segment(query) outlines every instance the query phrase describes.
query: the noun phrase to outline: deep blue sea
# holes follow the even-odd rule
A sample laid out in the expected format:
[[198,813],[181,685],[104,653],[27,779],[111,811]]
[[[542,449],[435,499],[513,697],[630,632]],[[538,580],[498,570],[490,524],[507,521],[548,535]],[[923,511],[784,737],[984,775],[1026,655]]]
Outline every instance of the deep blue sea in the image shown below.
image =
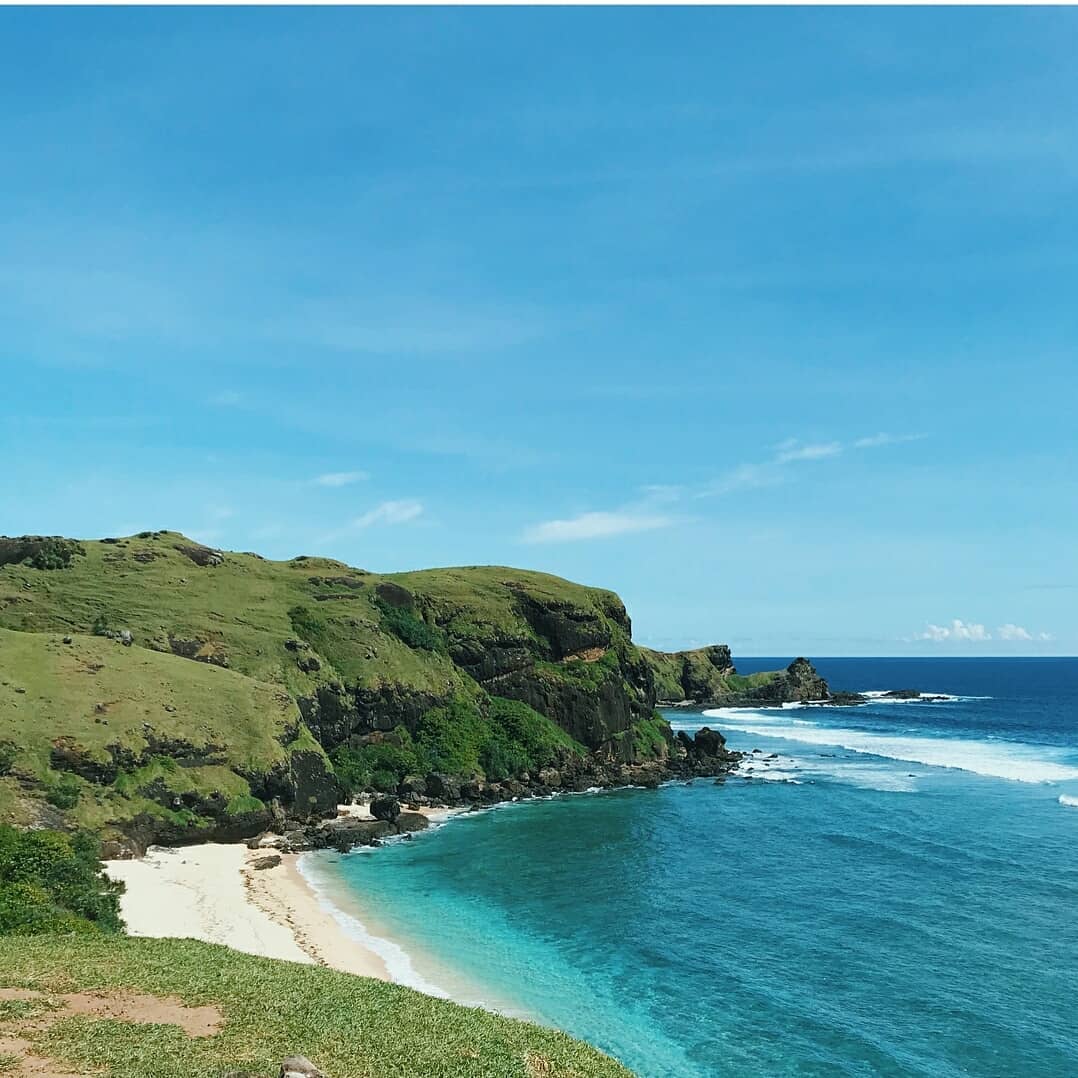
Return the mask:
[[[398,972],[418,982],[565,1029],[603,1048],[643,1076],[766,1075],[1078,1076],[1078,659],[824,659],[815,664],[835,688],[874,690],[911,687],[950,695],[943,703],[884,703],[845,709],[798,708],[669,714],[677,727],[717,726],[736,749],[758,750],[739,779],[556,798],[462,816],[412,841],[343,857],[321,854],[308,861],[310,873],[373,934],[399,941],[407,954],[382,944]],[[786,664],[784,659],[741,660],[742,673]]]

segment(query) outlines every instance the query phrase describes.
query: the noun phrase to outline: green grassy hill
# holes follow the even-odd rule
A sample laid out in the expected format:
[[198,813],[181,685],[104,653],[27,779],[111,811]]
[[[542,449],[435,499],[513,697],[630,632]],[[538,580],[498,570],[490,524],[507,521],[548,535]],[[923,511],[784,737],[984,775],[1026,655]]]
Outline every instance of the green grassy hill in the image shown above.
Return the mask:
[[[622,1078],[631,1073],[598,1051],[559,1032],[449,1003],[397,986],[321,968],[252,957],[221,947],[188,940],[152,940],[103,935],[0,937],[0,1072],[115,1078],[186,1078],[239,1072],[254,1078],[276,1078],[283,1057],[304,1054],[332,1078]],[[20,1070],[25,1060],[36,1060],[43,1070]]]
[[96,541],[36,537],[0,538],[0,819],[57,826],[85,825],[128,847],[250,835],[290,817],[324,815],[343,793],[365,788],[422,790],[427,775],[449,773],[464,783],[518,784],[592,767],[616,782],[626,768],[660,765],[682,751],[655,710],[656,699],[717,698],[745,690],[723,647],[670,656],[636,647],[624,606],[615,594],[543,574],[502,567],[468,567],[383,575],[314,556],[273,563],[255,554],[214,551],[176,532],[158,531]]

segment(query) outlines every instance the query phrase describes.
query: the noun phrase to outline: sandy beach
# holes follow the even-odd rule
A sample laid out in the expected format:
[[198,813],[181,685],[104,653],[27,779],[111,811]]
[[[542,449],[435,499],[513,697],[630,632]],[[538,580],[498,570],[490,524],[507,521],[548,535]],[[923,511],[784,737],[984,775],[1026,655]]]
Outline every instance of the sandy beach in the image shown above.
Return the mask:
[[[271,868],[254,868],[254,863],[276,852],[267,848],[251,850],[244,844],[210,844],[177,848],[152,847],[142,859],[106,861],[108,875],[127,884],[120,907],[131,936],[192,938],[222,944],[247,953],[285,960],[317,964],[355,974],[386,980],[395,980],[381,955],[346,933],[299,870],[298,863],[303,854],[280,854],[280,863]],[[365,805],[342,806],[341,812],[365,816]],[[432,819],[444,819],[446,812],[431,813]]]

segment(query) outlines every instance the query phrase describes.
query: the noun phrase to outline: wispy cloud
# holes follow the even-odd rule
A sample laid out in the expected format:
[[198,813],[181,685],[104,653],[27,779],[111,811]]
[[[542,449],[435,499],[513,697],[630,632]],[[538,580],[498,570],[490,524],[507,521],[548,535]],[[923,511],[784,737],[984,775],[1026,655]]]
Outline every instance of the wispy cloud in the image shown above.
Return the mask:
[[758,462],[741,464],[720,476],[697,492],[696,497],[720,496],[740,490],[777,485],[786,480],[790,467],[836,458],[848,452],[885,447],[923,439],[924,434],[894,434],[882,432],[847,442],[833,440],[818,442],[805,442],[795,438],[788,438],[774,445],[769,458]]
[[339,488],[369,479],[369,473],[361,470],[347,471],[326,473],[313,478],[312,483],[319,486],[333,488]]
[[659,513],[640,511],[601,512],[584,512],[572,518],[550,520],[533,526],[525,531],[523,538],[526,543],[554,543],[596,539],[655,530],[671,526],[676,522],[674,517]]
[[843,445],[836,441],[812,444],[799,444],[796,440],[792,439],[782,443],[777,448],[774,464],[782,464],[799,461],[811,461],[824,459],[840,455],[843,451]]
[[883,432],[873,435],[856,439],[851,446],[856,449],[863,449],[884,447],[922,440],[927,436],[923,434],[893,434]]
[[350,525],[350,530],[361,530],[377,524],[398,525],[413,521],[423,514],[424,508],[421,502],[411,499],[385,501],[353,520]]
[[1043,632],[1033,632],[1022,626],[1014,623],[1005,623],[997,628],[994,635],[981,623],[968,622],[955,618],[947,625],[927,624],[924,631],[914,635],[913,640],[936,642],[983,642],[997,639],[1001,641],[1014,642],[1050,641],[1054,639],[1051,633]]

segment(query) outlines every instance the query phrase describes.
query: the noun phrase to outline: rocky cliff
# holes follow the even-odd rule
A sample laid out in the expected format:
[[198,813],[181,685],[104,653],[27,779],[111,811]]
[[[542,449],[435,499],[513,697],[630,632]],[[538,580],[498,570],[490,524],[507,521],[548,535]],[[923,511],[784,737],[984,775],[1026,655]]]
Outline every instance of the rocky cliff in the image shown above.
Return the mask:
[[121,845],[237,837],[330,811],[339,797],[369,789],[420,799],[489,801],[534,792],[720,771],[733,761],[722,744],[676,740],[655,706],[660,699],[718,702],[740,692],[761,700],[795,699],[818,691],[811,668],[739,679],[725,646],[664,656],[633,644],[630,619],[617,595],[547,575],[502,567],[470,567],[385,575],[312,556],[272,563],[255,554],[215,551],[174,532],[156,531],[96,541],[30,536],[0,540],[0,817],[27,823],[93,826]]
[[738,674],[727,645],[715,645],[705,648],[667,654],[642,648],[646,662],[651,666],[659,704],[667,706],[685,706],[690,704],[701,707],[736,706],[773,706],[788,702],[820,702],[833,700],[828,684],[805,658],[797,658],[784,670],[742,675]]

